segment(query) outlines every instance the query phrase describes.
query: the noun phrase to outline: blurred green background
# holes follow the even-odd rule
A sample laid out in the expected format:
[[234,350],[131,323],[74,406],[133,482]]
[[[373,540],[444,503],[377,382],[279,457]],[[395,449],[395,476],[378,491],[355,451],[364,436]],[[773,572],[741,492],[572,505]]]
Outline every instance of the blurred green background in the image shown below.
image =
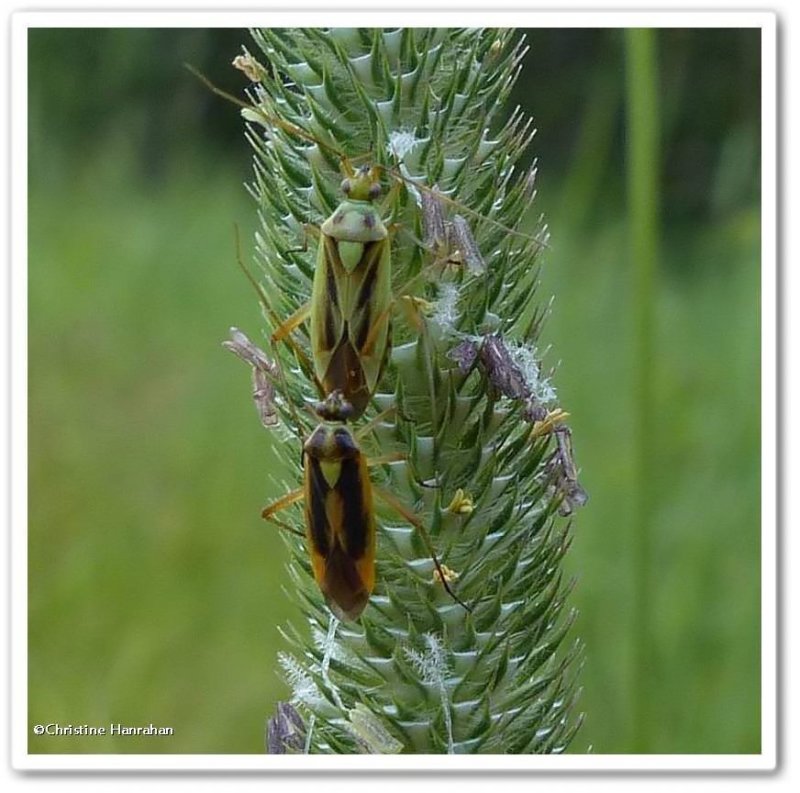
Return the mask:
[[[244,83],[228,63],[250,37],[239,30],[43,29],[29,32],[29,723],[161,725],[175,727],[172,738],[29,737],[31,752],[260,753],[266,716],[287,692],[278,674],[279,629],[295,612],[284,594],[286,554],[280,537],[259,519],[260,507],[279,490],[270,480],[270,439],[257,422],[246,369],[219,346],[232,323],[259,337],[258,303],[235,263],[234,222],[250,241],[256,214],[242,184],[250,178],[250,155],[235,108],[211,95],[181,66],[187,60],[235,93]],[[531,218],[543,212],[553,234],[541,294],[557,298],[545,332],[562,404],[571,412],[577,457],[591,502],[579,515],[568,568],[578,581],[571,602],[581,611],[576,630],[586,644],[582,703],[587,719],[572,752],[747,753],[760,751],[759,330],[760,32],[746,29],[662,30],[653,37],[658,69],[655,97],[659,163],[652,169],[661,224],[653,285],[650,420],[643,431],[637,310],[642,309],[627,192],[630,92],[623,30],[530,30],[528,54],[515,98],[536,120],[540,180]]]

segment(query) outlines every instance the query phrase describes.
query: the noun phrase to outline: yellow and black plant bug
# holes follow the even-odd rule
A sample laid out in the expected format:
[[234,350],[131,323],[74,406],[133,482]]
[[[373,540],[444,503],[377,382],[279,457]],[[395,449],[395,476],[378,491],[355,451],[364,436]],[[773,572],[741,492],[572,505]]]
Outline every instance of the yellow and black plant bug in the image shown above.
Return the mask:
[[315,407],[321,422],[303,444],[303,459],[304,481],[302,490],[293,492],[266,508],[261,515],[266,519],[273,519],[274,513],[301,497],[303,498],[307,545],[314,577],[332,611],[339,619],[354,620],[361,614],[374,587],[376,533],[372,490],[365,459],[353,434],[346,422],[352,415],[352,409],[340,392],[334,392]]
[[470,610],[453,592],[450,586],[453,576],[447,574],[439,561],[423,523],[393,495],[373,486],[368,473],[368,466],[403,458],[394,454],[368,461],[347,422],[352,416],[352,408],[340,392],[333,392],[315,407],[321,421],[305,442],[303,448],[303,488],[289,493],[265,508],[261,517],[293,532],[297,530],[275,517],[278,512],[297,501],[304,500],[305,535],[314,577],[332,612],[340,620],[356,620],[366,606],[375,584],[376,525],[373,492],[418,530],[434,563],[438,579],[450,595],[466,610]]

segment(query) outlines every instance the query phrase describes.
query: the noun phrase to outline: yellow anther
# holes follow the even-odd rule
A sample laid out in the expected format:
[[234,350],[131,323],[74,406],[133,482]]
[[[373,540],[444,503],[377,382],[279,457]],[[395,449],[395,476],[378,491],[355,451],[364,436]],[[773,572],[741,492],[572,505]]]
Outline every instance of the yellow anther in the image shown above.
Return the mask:
[[453,584],[459,577],[459,573],[442,564],[441,566],[440,564],[441,574],[438,568],[434,570],[433,583],[440,583]]
[[472,497],[461,488],[458,488],[446,510],[457,515],[468,515],[472,513],[474,509],[474,505]]
[[549,412],[543,420],[534,423],[529,437],[531,441],[537,438],[550,433],[554,430],[556,426],[565,421],[571,415],[560,408],[554,410]]

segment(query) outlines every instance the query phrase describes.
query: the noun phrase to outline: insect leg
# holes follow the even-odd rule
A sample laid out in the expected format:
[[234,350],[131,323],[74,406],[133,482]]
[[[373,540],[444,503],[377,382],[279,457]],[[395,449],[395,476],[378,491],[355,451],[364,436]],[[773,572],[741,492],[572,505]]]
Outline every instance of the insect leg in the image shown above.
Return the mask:
[[283,521],[275,517],[276,513],[301,500],[304,496],[304,491],[301,489],[296,489],[286,494],[282,497],[265,507],[262,511],[262,518],[273,523],[279,527],[301,537],[305,537],[304,533],[290,526]]
[[346,159],[346,155],[341,150],[329,143],[319,139],[306,130],[279,117],[271,115],[255,104],[247,103],[218,87],[208,78],[190,64],[184,63],[185,67],[207,87],[211,92],[246,111],[259,117],[264,125],[277,127],[287,133],[326,149],[341,159]]
[[[236,250],[237,264],[255,291],[266,316],[276,329],[273,333],[273,340],[277,335],[277,340],[284,341],[289,345],[304,367],[311,367],[308,357],[304,352],[294,341],[289,334],[305,320],[310,312],[310,304],[305,304],[286,320],[281,321],[272,309],[263,288],[244,263],[241,252],[241,244],[238,226],[235,225]],[[284,327],[290,324],[290,328]]]
[[397,407],[393,405],[377,414],[365,424],[360,427],[355,434],[357,439],[360,440],[364,438],[367,434],[374,430],[376,426],[397,411]]
[[271,336],[272,342],[278,342],[286,340],[293,331],[309,318],[311,311],[311,302],[309,301],[301,306],[288,318],[279,324]]
[[256,292],[259,301],[265,314],[276,329],[271,336],[271,345],[275,367],[277,371],[276,377],[288,404],[298,433],[302,434],[302,427],[294,404],[290,398],[288,386],[278,350],[279,341],[285,342],[291,349],[297,358],[303,371],[312,377],[321,395],[322,389],[314,373],[313,366],[306,353],[289,334],[305,320],[310,312],[310,304],[306,304],[299,309],[288,319],[283,322],[279,319],[271,307],[262,286],[244,263],[241,252],[241,242],[238,226],[235,225],[236,256],[238,265]]
[[381,455],[370,457],[367,461],[368,467],[373,467],[383,465],[394,462],[399,462],[407,459],[407,455],[402,452],[392,452]]

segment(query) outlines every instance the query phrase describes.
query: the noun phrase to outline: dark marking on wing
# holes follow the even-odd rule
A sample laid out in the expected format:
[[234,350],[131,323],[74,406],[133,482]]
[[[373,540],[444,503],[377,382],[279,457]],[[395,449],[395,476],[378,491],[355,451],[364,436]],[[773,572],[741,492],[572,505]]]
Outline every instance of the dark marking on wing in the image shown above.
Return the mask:
[[360,559],[366,552],[368,541],[368,517],[365,513],[365,508],[363,498],[363,488],[371,486],[369,482],[361,482],[359,462],[357,458],[341,462],[341,474],[336,488],[342,498],[343,508],[343,529],[347,553],[353,559]]
[[334,430],[334,436],[338,459],[352,459],[358,457],[360,450],[355,441],[351,431],[343,427],[340,427]]
[[332,351],[339,340],[337,333],[337,316],[340,312],[339,297],[336,278],[336,270],[341,268],[341,263],[335,241],[331,238],[326,238],[326,270],[325,274],[326,282],[326,299],[324,310],[323,332],[324,336],[324,350],[328,352]]
[[357,337],[355,340],[355,347],[359,350],[364,352],[368,338],[371,326],[371,312],[370,305],[367,305],[360,319]]
[[310,524],[308,528],[314,547],[323,558],[327,558],[331,553],[330,539],[331,533],[327,525],[327,521],[325,505],[329,488],[320,468],[319,460],[308,456],[306,465],[310,466],[309,471],[310,492],[307,496],[309,503]]
[[378,275],[378,270],[380,263],[380,257],[376,255],[376,243],[370,243],[362,260],[368,261],[368,267],[363,280],[358,297],[357,306],[359,310],[359,324],[355,341],[356,348],[361,351],[365,349],[371,328],[373,317],[372,302]]
[[328,302],[334,306],[339,307],[339,297],[336,282],[336,277],[335,273],[337,269],[342,269],[341,259],[340,259],[336,242],[332,237],[325,237],[326,261],[326,284],[327,298]]
[[336,320],[333,314],[333,308],[330,306],[326,306],[324,318],[324,347],[325,351],[329,352],[334,349],[338,341],[336,333]]
[[376,242],[371,242],[366,245],[361,261],[368,262],[368,269],[363,280],[358,297],[357,304],[358,308],[362,308],[371,301],[373,295],[378,272],[379,258],[375,256],[375,252]]
[[327,393],[337,390],[341,390],[354,409],[356,415],[360,415],[366,407],[369,399],[369,393],[361,360],[348,337],[348,327],[345,323],[344,332],[331,357],[328,368],[323,379],[323,385]]
[[332,610],[341,618],[354,620],[361,614],[368,601],[370,594],[361,578],[355,562],[345,550],[337,547],[326,562],[323,590],[330,605],[331,601],[336,605]]

